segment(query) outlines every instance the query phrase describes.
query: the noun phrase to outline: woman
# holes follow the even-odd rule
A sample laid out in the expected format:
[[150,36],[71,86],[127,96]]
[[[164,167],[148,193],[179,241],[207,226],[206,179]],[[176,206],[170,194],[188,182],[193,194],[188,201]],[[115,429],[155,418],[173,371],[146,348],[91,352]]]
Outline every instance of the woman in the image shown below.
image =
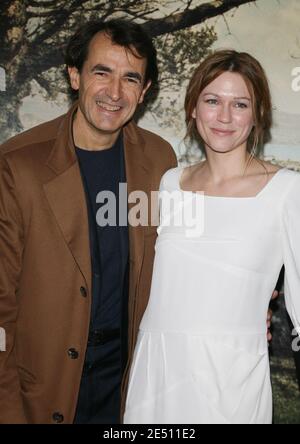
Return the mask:
[[[179,191],[183,197],[192,196],[203,210],[204,231],[196,236],[187,236],[187,226],[161,223],[157,240],[153,279],[149,303],[141,324],[131,372],[124,423],[272,423],[272,400],[265,321],[269,300],[283,262],[286,270],[285,296],[287,308],[294,324],[300,334],[300,175],[286,169],[280,169],[255,157],[255,150],[266,138],[271,126],[271,99],[265,74],[259,63],[250,55],[227,50],[216,52],[199,65],[188,86],[185,105],[188,136],[201,142],[204,147],[206,160],[193,166],[169,170],[162,179],[161,190],[167,192]],[[170,214],[162,214],[162,220],[172,221],[177,213],[185,211],[185,202],[175,206]],[[162,197],[162,208],[166,197]]]

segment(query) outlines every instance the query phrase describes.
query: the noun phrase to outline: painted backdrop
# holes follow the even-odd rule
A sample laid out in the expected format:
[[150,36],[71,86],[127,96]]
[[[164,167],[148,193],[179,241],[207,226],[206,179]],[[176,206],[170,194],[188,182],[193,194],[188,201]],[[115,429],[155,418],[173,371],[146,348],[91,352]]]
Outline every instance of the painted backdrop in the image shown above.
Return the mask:
[[[140,125],[160,134],[171,142],[180,157],[186,152],[182,140],[185,132],[183,109],[184,92],[193,69],[205,55],[217,48],[230,48],[250,52],[262,63],[269,77],[273,99],[275,119],[271,143],[266,146],[264,153],[266,159],[300,171],[300,0],[217,0],[213,1],[189,0],[134,1],[124,0],[1,0],[0,11],[0,39],[1,43],[0,64],[0,142],[19,132],[62,114],[69,107],[68,86],[64,75],[63,56],[64,48],[69,35],[87,18],[99,18],[126,17],[143,24],[155,40],[159,58],[160,73],[160,90],[156,100],[147,104],[147,110],[139,121]],[[300,394],[296,376],[295,363],[299,365],[299,353],[293,356],[291,345],[291,330],[282,295],[275,305],[273,343],[270,349],[275,408],[274,423],[300,423]],[[198,155],[195,151],[189,160],[195,160]]]

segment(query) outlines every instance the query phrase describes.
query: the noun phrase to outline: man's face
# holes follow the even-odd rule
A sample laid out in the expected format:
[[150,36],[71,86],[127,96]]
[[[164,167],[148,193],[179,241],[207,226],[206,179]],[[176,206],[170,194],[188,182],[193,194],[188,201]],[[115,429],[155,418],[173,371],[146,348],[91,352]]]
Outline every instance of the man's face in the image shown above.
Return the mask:
[[115,140],[120,130],[132,117],[137,107],[143,100],[146,92],[150,85],[149,81],[145,86],[146,59],[136,57],[125,48],[114,44],[106,34],[100,33],[94,36],[89,46],[88,56],[80,74],[75,67],[69,68],[70,79],[72,88],[79,91],[79,107],[76,117],[80,130],[91,134],[94,140],[96,136],[100,138],[104,136],[106,140]]

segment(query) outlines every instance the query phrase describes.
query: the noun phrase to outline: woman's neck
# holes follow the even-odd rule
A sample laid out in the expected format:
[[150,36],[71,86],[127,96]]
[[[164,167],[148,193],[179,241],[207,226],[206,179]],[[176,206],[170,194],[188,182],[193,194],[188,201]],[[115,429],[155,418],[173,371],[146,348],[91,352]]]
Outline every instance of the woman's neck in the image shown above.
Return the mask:
[[249,162],[250,158],[250,154],[245,150],[236,150],[231,152],[225,153],[218,153],[210,151],[206,153],[206,160],[203,165],[203,169],[210,178],[212,182],[217,184],[231,178],[238,177],[245,175],[245,170],[249,168],[252,162]]

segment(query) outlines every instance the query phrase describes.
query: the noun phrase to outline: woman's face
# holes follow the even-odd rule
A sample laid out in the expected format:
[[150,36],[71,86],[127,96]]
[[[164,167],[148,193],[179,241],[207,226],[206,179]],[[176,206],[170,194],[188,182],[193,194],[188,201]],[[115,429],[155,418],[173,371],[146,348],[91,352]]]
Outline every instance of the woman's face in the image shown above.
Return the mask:
[[246,150],[247,146],[247,140],[250,134],[254,124],[251,95],[243,78],[239,73],[224,72],[208,85],[200,94],[192,116],[196,121],[196,125],[199,133],[205,144],[206,151],[210,149],[216,152],[223,153],[233,151],[234,149],[241,148]]

